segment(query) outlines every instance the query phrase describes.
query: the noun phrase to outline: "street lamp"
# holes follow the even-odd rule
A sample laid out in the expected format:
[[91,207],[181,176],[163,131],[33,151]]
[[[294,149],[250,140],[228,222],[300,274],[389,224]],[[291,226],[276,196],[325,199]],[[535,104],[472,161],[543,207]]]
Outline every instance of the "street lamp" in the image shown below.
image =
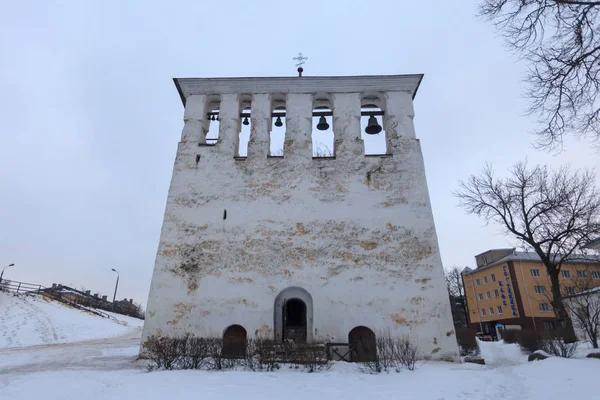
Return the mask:
[[113,268],[111,270],[117,273],[117,277],[114,294],[113,299],[112,311],[114,312],[115,310],[115,304],[117,291],[119,280],[119,274],[117,270]]
[[0,274],[0,283],[2,282],[2,278],[4,273],[4,270],[9,267],[11,267],[15,265],[16,264],[12,263],[3,268],[2,272]]

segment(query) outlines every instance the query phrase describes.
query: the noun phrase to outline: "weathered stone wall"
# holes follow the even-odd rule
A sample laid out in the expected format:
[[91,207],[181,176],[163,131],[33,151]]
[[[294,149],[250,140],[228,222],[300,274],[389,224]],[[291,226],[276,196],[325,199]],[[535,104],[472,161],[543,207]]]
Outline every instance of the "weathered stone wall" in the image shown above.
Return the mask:
[[313,159],[310,147],[311,95],[287,95],[285,158],[267,158],[270,115],[268,95],[254,95],[252,103],[252,131],[247,160],[234,159],[239,122],[236,96],[221,99],[220,138],[216,146],[202,146],[205,106],[202,99],[192,102],[200,111],[194,114],[186,108],[186,125],[177,153],[151,288],[142,340],[153,334],[171,335],[191,332],[200,335],[220,335],[231,324],[241,324],[250,335],[259,334],[273,336],[275,297],[287,287],[303,287],[312,297],[313,309],[309,339],[347,343],[349,330],[361,324],[377,333],[412,334],[425,356],[458,358],[458,353],[426,182],[420,146],[412,127],[412,99],[405,93],[387,93],[386,126],[389,156],[364,157],[360,137],[360,94],[344,93],[334,98],[335,159]]

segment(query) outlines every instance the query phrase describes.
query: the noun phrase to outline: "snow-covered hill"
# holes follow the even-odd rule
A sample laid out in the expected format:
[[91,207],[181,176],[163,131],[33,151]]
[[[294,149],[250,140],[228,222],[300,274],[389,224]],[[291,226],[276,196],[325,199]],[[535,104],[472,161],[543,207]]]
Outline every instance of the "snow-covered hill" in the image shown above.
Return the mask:
[[16,295],[0,291],[0,348],[4,348],[75,342],[120,336],[128,334],[133,330],[139,330],[143,324],[142,320],[114,314],[116,320],[99,316],[66,306],[56,301],[48,300],[43,297],[34,295]]

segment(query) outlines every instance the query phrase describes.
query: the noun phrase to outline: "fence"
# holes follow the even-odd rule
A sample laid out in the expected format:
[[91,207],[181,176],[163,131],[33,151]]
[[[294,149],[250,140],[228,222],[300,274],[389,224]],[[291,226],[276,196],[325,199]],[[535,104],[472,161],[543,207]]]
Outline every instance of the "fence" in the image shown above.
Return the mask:
[[42,290],[47,289],[42,285],[29,283],[17,281],[13,281],[4,279],[4,280],[0,281],[0,289],[4,290],[18,293],[35,292],[39,292]]
[[68,296],[65,296],[61,293],[57,293],[42,285],[3,279],[5,280],[0,281],[0,290],[2,290],[17,293],[24,293],[44,295],[52,298],[64,304],[66,304],[74,308],[80,309],[97,315],[117,321],[116,318],[104,312],[89,306],[81,304],[80,302],[76,301]]

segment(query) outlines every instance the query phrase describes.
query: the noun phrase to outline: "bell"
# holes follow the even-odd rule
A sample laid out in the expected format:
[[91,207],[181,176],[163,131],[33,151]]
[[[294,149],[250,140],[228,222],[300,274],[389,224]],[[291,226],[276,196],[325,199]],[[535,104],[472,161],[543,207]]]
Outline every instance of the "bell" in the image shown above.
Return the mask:
[[214,121],[216,120],[216,118],[214,114],[211,116],[211,120]]
[[380,133],[382,131],[382,127],[379,124],[375,116],[371,115],[368,120],[368,124],[366,128],[365,129],[365,133],[369,134],[371,135]]
[[278,116],[274,124],[276,127],[280,127],[283,126],[283,122],[282,122],[280,117]]
[[243,121],[243,125],[249,125],[249,122],[248,117],[245,117]]
[[319,120],[319,122],[316,127],[317,127],[318,130],[324,131],[328,129],[330,127],[326,120],[325,116],[321,116]]

